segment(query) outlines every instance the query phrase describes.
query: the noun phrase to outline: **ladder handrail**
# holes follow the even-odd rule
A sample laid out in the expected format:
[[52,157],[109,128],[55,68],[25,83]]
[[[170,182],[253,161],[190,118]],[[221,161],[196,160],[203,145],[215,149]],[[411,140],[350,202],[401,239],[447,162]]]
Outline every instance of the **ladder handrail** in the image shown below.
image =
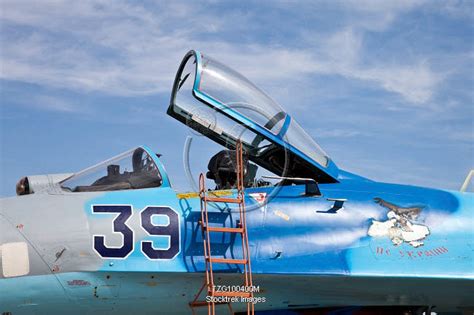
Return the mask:
[[[206,286],[208,295],[212,296],[216,296],[220,293],[214,291],[214,280],[213,263],[229,263],[229,261],[243,264],[244,281],[247,288],[252,288],[253,282],[251,269],[250,254],[246,220],[244,180],[243,151],[242,142],[239,140],[236,145],[236,173],[237,198],[208,198],[208,193],[205,186],[205,178],[202,172],[199,177],[199,193],[201,209],[201,219],[200,223],[201,227],[206,271],[206,281],[190,304],[194,315],[194,308],[196,305],[204,306],[202,302],[197,301]],[[239,223],[241,230],[237,231],[217,228],[213,230],[209,228],[209,220],[207,202],[228,202],[237,203],[239,208]],[[236,259],[217,258],[213,259],[212,255],[210,237],[209,233],[214,231],[224,233],[240,233],[242,244],[242,260]],[[212,301],[207,303],[209,315],[215,315],[215,303]],[[248,301],[247,306],[247,314],[254,314],[254,304]],[[231,303],[227,303],[231,314],[233,314]],[[248,296],[253,298],[253,290],[250,290]]]

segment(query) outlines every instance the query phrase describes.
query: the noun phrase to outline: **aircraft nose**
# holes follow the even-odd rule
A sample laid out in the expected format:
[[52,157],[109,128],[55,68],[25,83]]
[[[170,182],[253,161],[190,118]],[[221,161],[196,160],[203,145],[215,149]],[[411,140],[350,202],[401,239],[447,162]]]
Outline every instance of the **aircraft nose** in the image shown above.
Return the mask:
[[21,225],[14,227],[0,212],[0,266],[2,267],[0,271],[0,278],[7,278],[28,275],[30,272],[30,253],[29,246],[26,240],[22,235],[20,231],[23,227]]

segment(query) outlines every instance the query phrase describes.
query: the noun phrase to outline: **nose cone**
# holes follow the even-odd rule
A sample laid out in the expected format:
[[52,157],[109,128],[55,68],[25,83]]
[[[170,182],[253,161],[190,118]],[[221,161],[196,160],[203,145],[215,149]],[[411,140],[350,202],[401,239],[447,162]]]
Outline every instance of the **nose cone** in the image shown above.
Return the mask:
[[[59,297],[64,295],[64,291],[55,277],[51,275],[51,270],[40,257],[35,249],[23,235],[23,229],[29,228],[18,222],[11,222],[14,220],[6,216],[4,212],[0,208],[0,297],[1,311],[6,310],[14,314],[18,311],[24,311],[31,307],[35,307],[41,304],[44,299],[48,294],[52,297]],[[42,275],[44,276],[29,277],[34,275]],[[0,207],[5,206],[2,201]]]
[[21,276],[29,274],[30,267],[29,264],[29,255],[28,246],[25,240],[17,230],[13,228],[9,222],[4,217],[0,215],[0,268],[1,266],[0,274],[0,278]]
[[21,223],[16,224],[11,221],[0,213],[0,278],[13,278],[35,274],[45,274],[50,273],[49,267],[44,263],[34,249],[25,238],[22,234],[24,227]]

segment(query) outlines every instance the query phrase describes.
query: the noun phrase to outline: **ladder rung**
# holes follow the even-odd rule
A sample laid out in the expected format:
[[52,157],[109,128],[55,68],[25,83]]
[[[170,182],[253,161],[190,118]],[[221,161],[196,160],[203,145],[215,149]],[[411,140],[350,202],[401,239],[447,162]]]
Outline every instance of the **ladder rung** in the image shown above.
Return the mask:
[[[190,306],[193,307],[201,307],[206,306],[211,303],[210,302],[204,301],[197,301],[189,303]],[[213,304],[219,304],[217,305],[226,304],[230,304],[226,302],[216,302]]]
[[253,293],[247,292],[217,292],[213,291],[212,293],[211,291],[211,296],[221,297],[251,297],[251,294]]
[[204,226],[204,229],[215,232],[222,232],[239,233],[243,233],[244,229],[242,228],[221,227],[205,226]]
[[243,259],[238,259],[220,258],[208,258],[208,260],[212,263],[221,263],[238,264],[246,264],[247,262],[247,260]]
[[205,201],[210,202],[230,203],[237,203],[235,204],[241,203],[241,199],[239,198],[231,198],[213,197],[205,196],[204,199]]

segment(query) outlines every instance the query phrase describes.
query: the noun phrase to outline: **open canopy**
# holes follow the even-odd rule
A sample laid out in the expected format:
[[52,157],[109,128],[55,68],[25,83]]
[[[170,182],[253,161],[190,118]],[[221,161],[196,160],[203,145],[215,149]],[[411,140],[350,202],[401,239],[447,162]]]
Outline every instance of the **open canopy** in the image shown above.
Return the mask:
[[245,151],[253,162],[280,176],[295,177],[310,177],[321,183],[337,182],[338,169],[328,156],[318,145],[283,108],[243,76],[224,65],[196,51],[190,51],[185,56],[175,78],[168,114],[213,140],[231,149],[235,148],[236,141],[240,139],[243,143]]

